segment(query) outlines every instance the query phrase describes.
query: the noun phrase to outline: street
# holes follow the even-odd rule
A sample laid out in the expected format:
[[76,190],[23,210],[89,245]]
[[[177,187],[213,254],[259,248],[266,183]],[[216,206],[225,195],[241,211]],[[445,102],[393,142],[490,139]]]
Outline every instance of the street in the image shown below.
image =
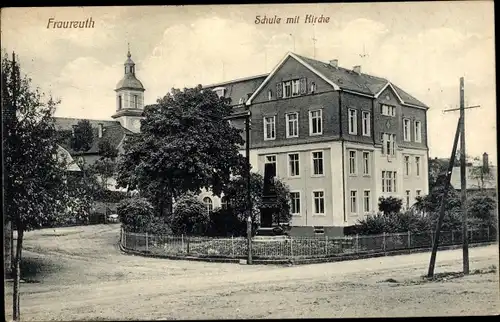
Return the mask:
[[[350,317],[387,317],[500,314],[498,279],[498,245],[470,249],[471,276],[448,278],[437,281],[425,281],[420,277],[427,272],[430,253],[424,253],[341,262],[296,266],[253,266],[147,258],[122,254],[118,248],[119,224],[47,229],[27,233],[24,252],[27,283],[21,283],[21,320],[105,320],[182,319],[319,318]],[[436,274],[461,272],[461,250],[437,252]],[[5,285],[7,320],[12,314],[12,282]]]

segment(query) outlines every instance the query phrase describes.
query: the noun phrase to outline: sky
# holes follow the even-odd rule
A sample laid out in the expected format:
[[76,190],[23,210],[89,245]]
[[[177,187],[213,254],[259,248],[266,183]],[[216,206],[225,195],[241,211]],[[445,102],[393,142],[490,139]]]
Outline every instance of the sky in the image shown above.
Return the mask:
[[[146,88],[145,104],[153,103],[172,89],[213,83],[270,72],[288,51],[327,62],[336,58],[341,67],[350,68],[360,64],[362,72],[386,78],[428,105],[429,157],[449,157],[459,112],[442,113],[444,109],[459,107],[459,78],[465,77],[465,106],[477,105],[481,108],[466,110],[466,154],[479,157],[484,151],[490,155],[490,160],[496,163],[496,102],[493,1],[433,2],[359,3],[271,5],[153,6],[48,8],[8,8],[2,10],[1,25],[2,49],[16,52],[22,69],[42,91],[62,99],[55,116],[98,119],[110,119],[115,110],[115,86],[122,76],[128,43],[136,66],[136,74]],[[60,21],[93,19],[95,28],[73,29],[46,28],[50,18]],[[256,16],[282,19],[280,24],[255,24]],[[305,15],[329,17],[328,23],[305,23]],[[299,15],[300,19],[298,24],[285,24],[286,18]]]

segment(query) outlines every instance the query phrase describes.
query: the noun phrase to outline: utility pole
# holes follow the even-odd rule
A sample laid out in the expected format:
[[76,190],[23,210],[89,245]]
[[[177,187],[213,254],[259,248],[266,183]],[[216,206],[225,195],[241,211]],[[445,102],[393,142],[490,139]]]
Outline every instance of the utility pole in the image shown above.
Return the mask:
[[247,105],[246,125],[245,123],[246,131],[246,153],[247,175],[247,203],[248,207],[247,228],[248,255],[247,264],[252,264],[252,211],[251,188],[251,173],[250,168],[251,170],[250,157],[250,129],[251,113],[249,108]]
[[[469,263],[468,240],[467,209],[466,171],[465,130],[465,109],[477,108],[481,105],[470,106],[466,107],[464,101],[464,78],[460,77],[460,108],[449,109],[442,111],[445,113],[459,110],[460,112],[459,124],[457,129],[460,133],[460,166],[461,188],[461,198],[462,224],[463,259],[463,270],[464,274],[469,274]],[[433,274],[435,258],[439,240],[437,237],[439,236],[440,224],[444,215],[444,211],[442,211],[439,218],[435,241],[433,247],[433,252],[431,256],[431,263],[428,274],[430,278]],[[455,161],[455,155],[453,152],[450,161],[450,165],[449,169],[451,169]],[[444,209],[443,204],[445,197],[444,197],[440,208]],[[447,188],[445,188],[445,195],[446,197]],[[454,149],[456,149],[456,142],[454,145]],[[458,132],[457,134],[455,138],[457,138]]]
[[461,122],[460,148],[461,156],[460,154],[461,164],[460,172],[461,178],[461,197],[462,219],[463,220],[462,227],[463,249],[463,271],[465,275],[469,274],[469,265],[468,242],[467,212],[467,207],[466,202],[467,202],[466,179],[466,170],[465,129],[465,117],[464,90],[464,79],[462,76],[460,79],[460,124]]

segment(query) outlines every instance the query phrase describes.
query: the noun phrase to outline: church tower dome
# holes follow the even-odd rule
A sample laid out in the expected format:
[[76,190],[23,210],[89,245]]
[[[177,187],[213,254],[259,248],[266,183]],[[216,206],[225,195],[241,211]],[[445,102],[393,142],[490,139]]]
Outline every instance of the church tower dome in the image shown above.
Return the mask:
[[144,86],[136,76],[135,64],[131,57],[130,49],[128,49],[127,58],[124,64],[124,76],[117,84],[115,89],[116,95],[116,112],[112,117],[120,122],[122,126],[136,133],[140,131],[140,120],[143,116],[144,102]]

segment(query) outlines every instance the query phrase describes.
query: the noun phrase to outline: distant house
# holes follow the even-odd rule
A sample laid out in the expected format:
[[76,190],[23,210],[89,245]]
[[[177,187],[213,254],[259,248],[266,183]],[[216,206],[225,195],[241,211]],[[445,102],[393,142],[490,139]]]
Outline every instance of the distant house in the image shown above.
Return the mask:
[[[479,162],[468,163],[466,167],[466,188],[468,192],[475,193],[482,191],[488,192],[494,194],[496,193],[497,183],[497,167],[490,164],[488,158],[488,154],[484,152],[482,161],[478,163]],[[451,181],[451,185],[456,191],[461,191],[461,183],[460,166],[454,166],[452,172]]]

